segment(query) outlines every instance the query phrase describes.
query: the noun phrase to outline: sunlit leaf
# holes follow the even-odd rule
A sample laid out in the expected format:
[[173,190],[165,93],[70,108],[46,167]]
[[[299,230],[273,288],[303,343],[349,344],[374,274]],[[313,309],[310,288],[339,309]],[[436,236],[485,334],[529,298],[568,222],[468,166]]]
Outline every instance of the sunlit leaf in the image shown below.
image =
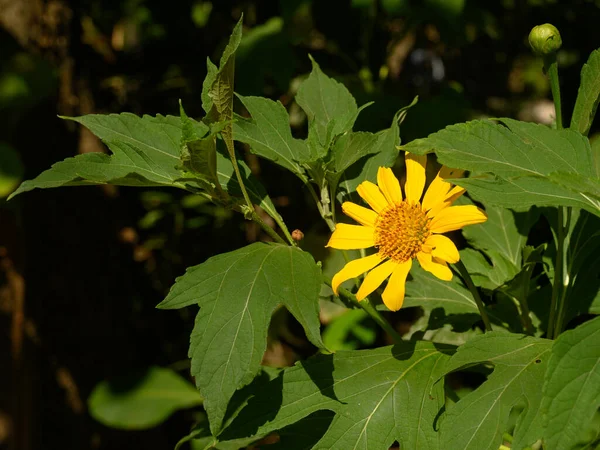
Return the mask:
[[587,135],[593,122],[600,98],[600,50],[595,50],[590,55],[581,72],[581,80],[576,101],[571,120],[570,128],[578,131],[584,135]]
[[[504,332],[489,332],[472,339],[460,347],[447,363],[444,372],[448,373],[477,364],[492,364],[494,369],[485,382],[450,408],[441,424],[442,448],[446,450],[497,450],[502,443],[502,434],[508,431],[509,414],[515,408],[521,411],[512,435],[515,441],[530,445],[536,440],[535,433],[539,431],[539,426],[537,412],[541,404],[542,394],[541,386],[550,355],[552,341]],[[513,448],[522,448],[522,444]]]
[[304,180],[304,171],[298,162],[307,159],[310,155],[305,141],[293,138],[291,132],[288,113],[280,102],[276,102],[262,97],[248,97],[238,96],[250,114],[250,119],[238,117],[233,127],[235,139],[250,145],[251,151],[256,154],[272,161],[294,173]]
[[517,121],[510,119],[498,119],[498,123],[487,120],[479,120],[450,126],[423,139],[417,139],[402,147],[404,150],[420,154],[435,152],[440,162],[448,166],[479,172],[491,172],[503,178],[516,176],[547,175],[555,171],[574,172],[583,175],[591,175],[592,162],[590,144],[586,137],[573,130],[554,130],[542,125]]
[[333,355],[321,355],[302,362],[289,369],[256,394],[247,407],[219,438],[224,441],[240,435],[251,435],[262,436],[296,422],[319,410],[330,410],[336,413],[329,427],[314,448],[343,449],[357,448],[386,450],[397,440],[403,448],[425,450],[442,448],[434,424],[444,401],[443,383],[435,383],[448,356],[443,352],[449,350],[426,342],[407,343],[370,350],[340,351]]
[[585,323],[574,329],[561,334],[552,347],[552,352],[548,365],[543,390],[543,398],[541,407],[544,417],[544,448],[548,450],[567,450],[579,448],[598,436],[590,436],[585,434],[594,416],[600,407],[600,337],[600,317]]
[[312,71],[308,78],[300,85],[296,97],[296,101],[308,116],[309,124],[309,133],[314,133],[322,147],[327,149],[333,138],[351,129],[358,114],[358,109],[354,98],[344,85],[325,75],[321,70],[317,62],[311,56]]
[[172,370],[158,367],[153,367],[143,372],[134,374],[107,381],[103,381],[95,387],[88,399],[88,405],[90,413],[96,420],[110,427],[125,429],[143,429],[150,428],[159,424],[168,418],[173,412],[202,404],[203,400],[201,396],[191,383],[181,377]]
[[199,389],[205,399],[205,405],[213,433],[220,429],[230,398],[237,389],[249,383],[260,368],[260,363],[266,347],[267,330],[272,313],[278,305],[283,304],[303,326],[309,339],[317,346],[322,347],[318,309],[321,274],[311,255],[296,248],[275,244],[255,243],[237,250],[210,258],[202,264],[189,268],[184,276],[177,279],[168,296],[158,307],[165,309],[173,309],[199,303],[200,308],[192,334],[189,354],[192,359],[192,371]]

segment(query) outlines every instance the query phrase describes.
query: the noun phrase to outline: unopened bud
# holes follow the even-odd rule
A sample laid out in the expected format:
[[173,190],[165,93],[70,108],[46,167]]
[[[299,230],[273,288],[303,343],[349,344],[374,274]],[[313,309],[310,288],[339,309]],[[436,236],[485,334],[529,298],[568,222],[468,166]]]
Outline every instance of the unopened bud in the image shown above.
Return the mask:
[[293,241],[299,242],[304,238],[304,234],[301,230],[297,229],[296,228],[293,232],[292,230],[292,238],[295,240]]
[[557,28],[551,24],[546,23],[546,24],[535,26],[531,31],[528,38],[530,45],[535,53],[542,56],[546,56],[556,52],[562,46],[562,40],[559,32]]

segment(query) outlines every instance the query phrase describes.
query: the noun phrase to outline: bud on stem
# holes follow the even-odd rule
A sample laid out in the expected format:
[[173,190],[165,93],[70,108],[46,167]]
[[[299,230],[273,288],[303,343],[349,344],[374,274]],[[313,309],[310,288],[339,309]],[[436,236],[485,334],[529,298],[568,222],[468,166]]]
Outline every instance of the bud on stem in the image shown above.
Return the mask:
[[551,24],[546,23],[546,24],[535,26],[531,31],[528,38],[530,45],[535,53],[541,56],[548,56],[556,53],[556,51],[562,46],[562,40],[559,32],[557,28]]

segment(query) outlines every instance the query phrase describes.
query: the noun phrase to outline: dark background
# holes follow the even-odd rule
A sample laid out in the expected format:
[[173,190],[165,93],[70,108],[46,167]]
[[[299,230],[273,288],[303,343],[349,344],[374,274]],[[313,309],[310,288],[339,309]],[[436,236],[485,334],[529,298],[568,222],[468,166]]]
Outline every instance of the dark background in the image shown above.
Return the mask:
[[[490,0],[279,0],[218,1],[110,0],[0,0],[0,178],[33,178],[55,162],[82,152],[107,151],[101,143],[83,129],[56,116],[96,113],[177,114],[180,98],[190,116],[202,117],[200,94],[208,56],[217,61],[235,22],[244,14],[244,37],[236,63],[236,92],[247,95],[261,95],[280,100],[289,110],[295,135],[306,136],[306,120],[292,98],[302,76],[310,71],[310,53],[326,73],[345,83],[360,104],[376,101],[358,120],[357,129],[376,131],[389,127],[393,113],[419,95],[420,101],[400,128],[403,142],[426,135],[449,124],[486,116],[506,116],[549,123],[552,113],[548,83],[526,42],[531,27],[548,21],[559,28],[564,44],[559,56],[565,124],[569,123],[582,65],[591,51],[600,46],[600,1]],[[0,449],[168,449],[189,430],[194,418],[192,411],[179,412],[159,427],[139,432],[112,430],[91,419],[85,401],[99,381],[153,365],[174,367],[187,377],[187,346],[195,310],[161,311],[155,309],[177,276],[212,255],[234,249],[265,237],[243,218],[174,190],[97,187],[82,187],[30,192],[7,203],[0,199]],[[289,226],[302,229],[318,251],[328,233],[300,182],[270,163],[255,158],[239,146],[251,168],[267,188]],[[274,333],[266,359],[274,365],[287,365],[311,352],[301,339],[293,339],[295,324],[283,318],[283,327],[291,330]]]

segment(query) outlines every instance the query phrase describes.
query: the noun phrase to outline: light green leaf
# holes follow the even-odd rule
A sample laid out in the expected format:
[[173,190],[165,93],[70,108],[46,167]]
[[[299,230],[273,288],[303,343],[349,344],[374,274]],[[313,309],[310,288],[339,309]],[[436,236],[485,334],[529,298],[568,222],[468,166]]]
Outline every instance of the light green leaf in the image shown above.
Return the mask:
[[427,450],[439,449],[439,436],[434,427],[437,415],[444,403],[444,389],[442,383],[435,383],[448,356],[442,352],[449,349],[426,342],[407,342],[400,345],[357,351],[340,351],[333,355],[321,355],[299,363],[295,367],[288,369],[263,390],[257,392],[256,396],[219,438],[225,440],[248,435],[262,436],[291,424],[319,410],[329,410],[336,413],[327,431],[313,448],[341,449],[362,448],[387,450],[395,441],[400,442],[401,448]]
[[305,141],[293,138],[291,132],[288,113],[280,102],[276,102],[262,97],[245,97],[237,95],[251,115],[251,119],[238,117],[233,127],[234,131],[234,139],[249,144],[252,152],[272,161],[294,173],[305,181],[304,171],[298,161],[309,159],[309,150]]
[[581,80],[571,122],[570,128],[578,131],[584,135],[588,134],[596,112],[600,98],[600,50],[594,50],[590,55],[587,62],[583,67],[581,73]]
[[397,147],[400,142],[398,120],[398,116],[401,111],[394,117],[391,127],[376,134],[378,141],[374,144],[373,151],[344,170],[339,181],[337,198],[340,203],[347,200],[358,202],[358,199],[355,193],[357,186],[364,181],[376,182],[377,172],[380,167],[392,167],[398,156],[398,151]]
[[189,354],[192,359],[192,373],[199,389],[205,398],[205,406],[214,435],[220,429],[230,398],[236,390],[250,382],[260,368],[260,363],[266,347],[267,331],[272,312],[282,303],[303,326],[310,341],[319,347],[323,347],[319,331],[318,302],[321,274],[311,255],[296,248],[275,244],[255,243],[240,249],[210,258],[202,264],[189,268],[184,276],[178,278],[167,297],[158,307],[165,309],[179,308],[198,303],[200,308],[192,334]]
[[487,120],[479,120],[450,126],[425,138],[413,141],[402,147],[407,151],[420,154],[435,151],[439,161],[447,166],[479,172],[490,172],[503,178],[528,175],[546,175],[556,171],[576,172],[582,175],[591,175],[592,162],[590,144],[586,137],[573,130],[554,130],[542,125],[517,121],[510,119],[499,119],[497,123]]
[[309,122],[309,141],[313,132],[316,136],[318,141],[324,149],[328,148],[334,137],[351,130],[359,112],[354,98],[344,85],[325,75],[321,70],[317,62],[311,56],[312,70],[308,78],[300,85],[296,97],[296,101],[307,115]]
[[[540,406],[542,397],[541,385],[548,362],[552,342],[548,340],[503,332],[490,332],[475,337],[459,348],[446,365],[444,373],[448,373],[474,365],[488,363],[494,365],[494,370],[485,382],[475,390],[464,397],[447,411],[446,416],[441,424],[442,448],[446,450],[497,450],[502,443],[502,434],[507,431],[509,415],[514,408],[521,410],[513,434],[514,441],[530,445],[531,433],[535,434],[537,422],[536,414]],[[522,444],[513,448],[522,448]]]
[[533,206],[571,206],[585,209],[594,214],[600,216],[600,204],[588,195],[576,192],[551,181],[546,177],[530,176],[524,176],[505,180],[497,178],[468,178],[452,180],[458,185],[465,187],[473,198],[487,205],[499,206],[519,211],[527,210]]
[[546,373],[543,390],[542,410],[544,418],[544,448],[548,450],[566,450],[575,449],[597,437],[584,435],[600,406],[600,336],[600,316],[560,335],[552,347],[552,352]]
[[600,179],[581,175],[576,173],[559,172],[555,172],[550,174],[548,178],[552,181],[569,189],[574,192],[579,193],[584,198],[596,205],[600,205]]
[[213,106],[213,101],[210,95],[210,91],[214,82],[215,82],[219,68],[207,57],[207,74],[203,82],[202,92],[201,94],[202,106],[206,114],[210,114]]
[[103,381],[96,386],[88,399],[88,406],[91,416],[106,426],[123,429],[144,429],[153,427],[164,421],[174,412],[180,409],[190,408],[202,404],[203,399],[193,385],[170,369],[153,367],[142,373],[134,374],[110,381]]
[[[323,341],[325,345],[329,350],[334,352],[340,350],[352,350],[358,348],[361,343],[368,345],[372,345],[376,338],[376,333],[374,330],[367,328],[360,323],[369,317],[363,309],[349,309],[332,320],[325,329],[323,333]],[[361,342],[357,341],[357,337]]]
[[535,207],[525,212],[515,212],[509,209],[490,206],[486,206],[485,210],[488,217],[487,221],[477,226],[467,227],[463,229],[463,235],[471,245],[475,248],[486,251],[495,251],[502,256],[516,268],[520,269],[522,262],[522,251],[526,243],[529,231],[539,217],[539,212]]

